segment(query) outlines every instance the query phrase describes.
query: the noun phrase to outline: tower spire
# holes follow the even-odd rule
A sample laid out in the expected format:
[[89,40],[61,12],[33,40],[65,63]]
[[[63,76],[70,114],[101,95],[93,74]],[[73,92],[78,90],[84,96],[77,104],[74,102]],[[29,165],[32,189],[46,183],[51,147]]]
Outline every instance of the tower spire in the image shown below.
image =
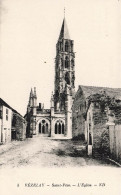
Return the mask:
[[65,17],[63,20],[63,21],[60,33],[59,38],[60,39],[64,39],[62,38],[66,39],[70,39],[69,33],[66,21]]
[[33,105],[33,91],[31,87],[31,89],[29,99],[29,104],[28,104],[31,108]]
[[33,91],[31,87],[30,96],[31,97],[33,97]]

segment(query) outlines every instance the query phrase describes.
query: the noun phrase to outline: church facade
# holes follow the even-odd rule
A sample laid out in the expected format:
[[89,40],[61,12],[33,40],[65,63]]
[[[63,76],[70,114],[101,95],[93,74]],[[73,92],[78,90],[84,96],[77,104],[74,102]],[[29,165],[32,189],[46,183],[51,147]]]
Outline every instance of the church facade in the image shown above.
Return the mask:
[[55,72],[55,84],[54,95],[52,92],[50,109],[44,109],[43,103],[42,105],[41,102],[38,106],[37,103],[37,99],[36,88],[34,88],[34,90],[31,89],[28,106],[27,107],[27,112],[25,116],[26,119],[28,124],[27,129],[27,136],[30,137],[40,134],[42,136],[48,136],[57,139],[71,139],[72,137],[72,107],[74,99],[75,93],[75,60],[74,45],[74,41],[70,39],[69,33],[66,22],[65,18],[64,18],[61,29],[60,33],[56,46]]

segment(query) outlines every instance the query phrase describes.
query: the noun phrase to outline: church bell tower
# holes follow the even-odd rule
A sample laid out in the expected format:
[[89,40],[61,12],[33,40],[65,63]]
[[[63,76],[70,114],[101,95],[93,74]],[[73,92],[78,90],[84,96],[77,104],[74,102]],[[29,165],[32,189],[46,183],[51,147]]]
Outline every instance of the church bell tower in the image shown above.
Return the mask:
[[56,50],[55,69],[55,88],[54,103],[54,107],[55,111],[62,111],[66,109],[66,100],[67,88],[69,88],[69,92],[68,92],[70,96],[74,97],[75,87],[75,60],[74,45],[74,41],[70,39],[69,33],[65,17],[64,17],[60,33],[59,38],[56,45]]

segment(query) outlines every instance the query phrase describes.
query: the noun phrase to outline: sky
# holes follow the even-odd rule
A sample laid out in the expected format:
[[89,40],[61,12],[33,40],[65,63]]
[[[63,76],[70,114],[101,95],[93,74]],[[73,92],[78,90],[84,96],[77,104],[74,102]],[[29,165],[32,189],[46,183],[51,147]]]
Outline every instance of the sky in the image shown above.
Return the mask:
[[99,86],[121,88],[121,34],[120,36],[121,28],[121,0],[33,0],[1,0],[0,37],[0,97],[4,99],[7,103],[23,115],[25,115],[31,87],[36,87],[37,91],[37,102],[44,103],[45,108],[50,108],[50,100],[51,94],[54,89],[54,73],[56,50],[56,45],[64,16],[64,6],[65,8],[65,15],[71,39],[74,40],[75,62],[75,73],[76,81],[75,79],[76,91],[79,85]]

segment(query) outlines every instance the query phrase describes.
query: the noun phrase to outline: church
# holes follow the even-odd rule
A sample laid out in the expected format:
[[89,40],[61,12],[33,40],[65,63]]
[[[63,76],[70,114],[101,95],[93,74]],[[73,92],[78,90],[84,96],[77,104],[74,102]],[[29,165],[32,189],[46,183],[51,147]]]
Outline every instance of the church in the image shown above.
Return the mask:
[[66,139],[81,140],[86,147],[87,153],[90,157],[92,155],[96,158],[101,158],[105,156],[109,156],[113,159],[117,159],[117,162],[121,162],[121,99],[121,89],[119,88],[98,87],[94,86],[87,86],[79,85],[78,89],[75,93],[75,62],[74,41],[70,38],[65,17],[64,17],[58,40],[56,46],[55,71],[55,79],[54,94],[52,93],[50,102],[51,104],[49,109],[44,109],[44,105],[40,103],[37,106],[37,99],[36,88],[31,89],[27,111],[25,118],[27,122],[26,137],[32,137],[35,135],[40,135],[44,137],[50,137],[53,139]]
[[[51,104],[49,109],[44,109],[44,105],[40,103],[37,106],[37,99],[36,88],[31,89],[27,111],[25,118],[27,122],[27,128],[26,133],[27,137],[33,137],[33,135],[39,135],[48,137],[52,137],[54,139],[71,139],[80,140],[84,141],[87,145],[88,153],[95,156],[103,153],[99,151],[105,151],[107,152],[110,147],[108,146],[112,143],[109,139],[111,131],[109,131],[110,127],[109,124],[114,125],[114,134],[116,128],[119,134],[121,130],[121,89],[119,88],[98,87],[92,86],[87,86],[79,85],[78,89],[79,90],[75,91],[75,62],[74,41],[70,39],[69,33],[66,21],[64,17],[56,47],[55,70],[55,79],[54,94],[52,93],[50,102]],[[106,149],[102,148],[105,144]],[[117,139],[120,137],[118,134]]]
[[42,136],[47,136],[57,139],[71,139],[72,137],[72,107],[74,99],[75,93],[75,60],[74,45],[74,41],[70,38],[68,29],[65,17],[64,17],[58,40],[56,46],[55,70],[55,82],[54,95],[52,92],[51,100],[51,104],[49,109],[44,109],[43,103],[42,105],[40,102],[38,106],[37,103],[37,99],[36,88],[32,89],[31,89],[28,106],[27,107],[27,112],[25,116],[25,120],[26,119],[28,124],[27,129],[27,136],[30,137],[40,134]]

